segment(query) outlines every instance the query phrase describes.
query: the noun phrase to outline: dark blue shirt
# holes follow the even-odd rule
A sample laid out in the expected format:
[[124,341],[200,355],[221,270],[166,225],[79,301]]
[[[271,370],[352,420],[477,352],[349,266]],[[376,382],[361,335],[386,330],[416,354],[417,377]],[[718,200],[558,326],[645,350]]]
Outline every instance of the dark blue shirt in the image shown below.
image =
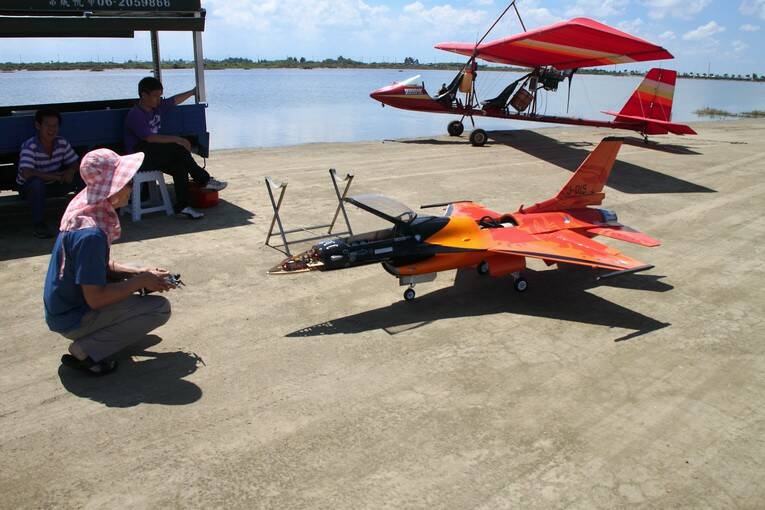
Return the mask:
[[[44,290],[45,317],[49,328],[56,332],[65,332],[73,330],[80,326],[82,318],[90,309],[85,300],[81,285],[105,285],[107,281],[107,272],[109,257],[109,246],[106,234],[96,227],[67,232],[61,232],[56,240],[49,265]],[[59,272],[65,251],[65,262],[63,276],[59,279]]]

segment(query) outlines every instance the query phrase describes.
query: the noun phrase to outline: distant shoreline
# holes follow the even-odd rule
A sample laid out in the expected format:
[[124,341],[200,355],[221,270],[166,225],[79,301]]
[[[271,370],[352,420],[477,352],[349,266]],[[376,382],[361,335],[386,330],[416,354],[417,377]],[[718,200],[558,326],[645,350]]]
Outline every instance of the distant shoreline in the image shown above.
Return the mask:
[[[255,61],[243,58],[230,58],[222,60],[205,60],[205,71],[233,69],[247,70],[254,69],[381,69],[418,71],[422,70],[459,71],[465,64],[460,62],[423,64],[414,59],[408,58],[402,63],[364,63],[341,57],[319,61],[291,58],[283,60],[261,60]],[[126,62],[95,62],[91,61],[75,62],[15,63],[8,62],[0,63],[0,72],[35,71],[88,71],[95,72],[115,70],[152,70],[151,62],[130,60]],[[678,78],[691,79],[718,80],[753,82],[765,82],[765,76],[754,73],[742,75],[691,73],[678,72]],[[646,71],[638,71],[590,69],[580,69],[576,74],[589,75],[628,76],[643,76]],[[193,69],[193,62],[181,60],[162,61],[162,69]],[[479,65],[478,71],[528,72],[526,68],[508,66],[502,67]]]

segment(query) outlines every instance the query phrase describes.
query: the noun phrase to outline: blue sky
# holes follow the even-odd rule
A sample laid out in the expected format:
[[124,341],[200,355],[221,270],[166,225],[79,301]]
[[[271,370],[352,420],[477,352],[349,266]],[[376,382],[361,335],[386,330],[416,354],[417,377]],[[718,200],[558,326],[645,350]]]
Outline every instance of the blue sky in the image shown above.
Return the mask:
[[[206,56],[213,58],[233,56],[274,59],[289,56],[317,59],[341,55],[364,61],[400,61],[408,55],[424,62],[461,60],[458,56],[432,49],[434,44],[444,41],[473,41],[483,33],[507,4],[493,0],[201,0],[208,13],[204,43]],[[675,61],[663,64],[680,71],[725,73],[746,74],[754,72],[765,75],[765,58],[760,53],[765,46],[765,0],[519,0],[518,7],[528,29],[577,16],[590,17],[661,45],[675,55]],[[134,40],[90,40],[1,40],[0,61],[99,60],[120,60],[150,57],[148,35],[140,32]],[[191,35],[163,33],[160,38],[164,58],[191,58]],[[522,31],[511,10],[488,38],[496,38]],[[638,70],[651,65],[635,65]]]

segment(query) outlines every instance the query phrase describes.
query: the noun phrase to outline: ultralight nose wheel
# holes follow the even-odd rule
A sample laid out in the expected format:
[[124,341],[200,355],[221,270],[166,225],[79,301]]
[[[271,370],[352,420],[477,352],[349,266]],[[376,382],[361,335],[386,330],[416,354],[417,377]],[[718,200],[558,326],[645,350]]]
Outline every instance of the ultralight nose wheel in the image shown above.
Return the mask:
[[403,297],[404,296],[405,301],[410,301],[414,300],[416,294],[415,293],[414,289],[410,288],[409,288],[404,291]]
[[486,142],[488,138],[486,132],[482,129],[475,129],[470,135],[470,141],[473,146],[483,146]]
[[526,279],[522,277],[519,277],[514,280],[514,286],[515,290],[519,292],[523,292],[527,290],[528,286],[528,283]]
[[464,129],[464,124],[460,121],[456,120],[449,123],[447,127],[447,131],[450,136],[459,136],[463,133]]

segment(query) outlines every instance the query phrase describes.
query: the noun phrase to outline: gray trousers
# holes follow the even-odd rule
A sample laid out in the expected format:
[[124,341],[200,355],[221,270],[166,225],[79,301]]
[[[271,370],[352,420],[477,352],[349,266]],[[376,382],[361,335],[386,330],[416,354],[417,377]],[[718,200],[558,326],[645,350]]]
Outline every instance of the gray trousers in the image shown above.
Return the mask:
[[67,338],[74,341],[90,358],[97,362],[139,341],[147,334],[167,322],[171,314],[170,302],[165,297],[154,295],[143,296],[133,295],[124,300],[104,307],[98,310],[92,310],[86,313],[79,328],[61,334]]

